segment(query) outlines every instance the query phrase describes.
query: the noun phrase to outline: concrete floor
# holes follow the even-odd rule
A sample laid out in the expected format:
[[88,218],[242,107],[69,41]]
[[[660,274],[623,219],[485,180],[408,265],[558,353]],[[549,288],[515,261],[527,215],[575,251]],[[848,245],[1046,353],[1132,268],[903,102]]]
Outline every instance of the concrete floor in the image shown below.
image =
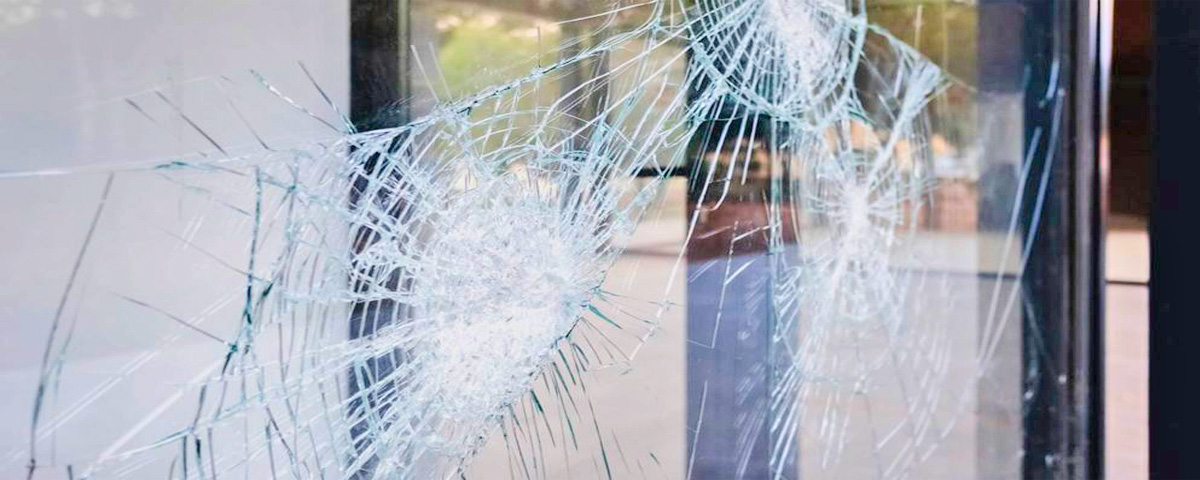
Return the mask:
[[1149,279],[1149,242],[1144,221],[1127,217],[1114,217],[1110,223],[1106,260],[1107,276],[1110,282],[1106,294],[1106,359],[1105,366],[1106,416],[1106,467],[1108,478],[1137,480],[1148,478],[1149,465],[1148,420],[1149,291],[1145,284]]

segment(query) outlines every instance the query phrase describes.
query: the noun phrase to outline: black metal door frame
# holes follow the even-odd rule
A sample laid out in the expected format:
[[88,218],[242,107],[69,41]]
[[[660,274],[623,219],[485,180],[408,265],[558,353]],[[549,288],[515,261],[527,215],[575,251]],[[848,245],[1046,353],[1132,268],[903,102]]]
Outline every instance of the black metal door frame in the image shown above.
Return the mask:
[[1194,236],[1200,216],[1200,188],[1195,185],[1200,176],[1200,163],[1195,159],[1197,128],[1200,124],[1200,2],[1193,0],[1157,0],[1155,4],[1154,69],[1151,98],[1153,143],[1152,177],[1152,205],[1149,229],[1150,237],[1149,425],[1150,479],[1200,479],[1200,442],[1196,437],[1200,429],[1200,386],[1195,383],[1194,369],[1200,365],[1200,346],[1192,344],[1200,339],[1200,315],[1188,305],[1195,299],[1200,260],[1200,250]]

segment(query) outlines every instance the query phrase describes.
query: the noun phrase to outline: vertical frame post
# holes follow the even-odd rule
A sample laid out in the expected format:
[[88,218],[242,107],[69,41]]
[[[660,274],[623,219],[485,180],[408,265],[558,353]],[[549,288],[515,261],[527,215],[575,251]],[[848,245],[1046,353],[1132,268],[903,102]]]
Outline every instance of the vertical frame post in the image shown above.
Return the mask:
[[[350,119],[357,132],[404,125],[410,120],[406,102],[411,92],[408,59],[410,41],[410,0],[350,0]],[[391,355],[369,359],[364,368],[351,367],[347,373],[347,394],[349,399],[346,415],[352,418],[379,414],[375,410],[387,407],[376,403],[379,391],[396,386],[377,383],[390,374],[400,360],[396,351]],[[348,338],[354,339],[368,336],[403,317],[403,306],[392,300],[383,299],[354,303],[349,319]],[[368,159],[354,176],[348,198],[351,209],[355,209],[364,201],[378,201],[372,198],[361,198],[372,180],[379,175],[387,157],[376,155]],[[366,226],[350,225],[354,232],[351,254],[359,254],[378,239],[376,232]],[[351,426],[351,438],[358,453],[367,452],[373,441],[364,420]],[[352,478],[372,478],[378,458],[370,458]]]
[[1200,254],[1195,235],[1197,222],[1200,218],[1200,189],[1195,185],[1200,176],[1200,164],[1195,159],[1197,128],[1200,124],[1200,3],[1193,0],[1159,0],[1154,2],[1155,14],[1154,74],[1152,88],[1153,121],[1152,204],[1149,229],[1150,237],[1149,431],[1150,479],[1200,478],[1200,445],[1196,438],[1200,428],[1200,386],[1194,380],[1195,367],[1200,364],[1200,316],[1191,304],[1196,298],[1197,275],[1200,271]]

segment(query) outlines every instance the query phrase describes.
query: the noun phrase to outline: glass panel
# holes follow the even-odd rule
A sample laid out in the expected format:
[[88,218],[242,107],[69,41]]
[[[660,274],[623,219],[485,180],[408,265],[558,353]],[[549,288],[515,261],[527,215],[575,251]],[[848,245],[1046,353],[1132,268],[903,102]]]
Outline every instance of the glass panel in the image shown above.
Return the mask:
[[1039,1],[863,0],[530,1],[356,0],[337,2],[88,2],[72,7],[32,3],[0,7],[1,29],[22,67],[1,75],[17,86],[0,94],[1,196],[9,233],[0,239],[6,334],[0,476],[41,478],[575,478],[965,478],[1066,477],[1078,457],[1069,420],[1080,405],[1071,348],[1066,141],[1072,58],[1064,47],[1071,11]]

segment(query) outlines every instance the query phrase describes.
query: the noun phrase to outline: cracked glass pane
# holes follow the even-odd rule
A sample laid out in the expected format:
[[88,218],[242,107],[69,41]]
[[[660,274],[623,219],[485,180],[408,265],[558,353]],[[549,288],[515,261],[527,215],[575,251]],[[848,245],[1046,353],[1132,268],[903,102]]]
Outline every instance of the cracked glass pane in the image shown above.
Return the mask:
[[6,478],[1002,478],[1063,475],[1077,458],[1061,416],[1081,403],[1070,361],[1062,232],[1069,184],[1060,156],[1072,63],[1059,47],[1065,10],[1037,2],[934,0],[655,0],[645,1],[413,0],[157,2],[12,2],[0,7],[0,31],[20,68],[1,74],[13,86],[0,95],[0,178],[6,229],[0,260],[5,325],[0,475]]

